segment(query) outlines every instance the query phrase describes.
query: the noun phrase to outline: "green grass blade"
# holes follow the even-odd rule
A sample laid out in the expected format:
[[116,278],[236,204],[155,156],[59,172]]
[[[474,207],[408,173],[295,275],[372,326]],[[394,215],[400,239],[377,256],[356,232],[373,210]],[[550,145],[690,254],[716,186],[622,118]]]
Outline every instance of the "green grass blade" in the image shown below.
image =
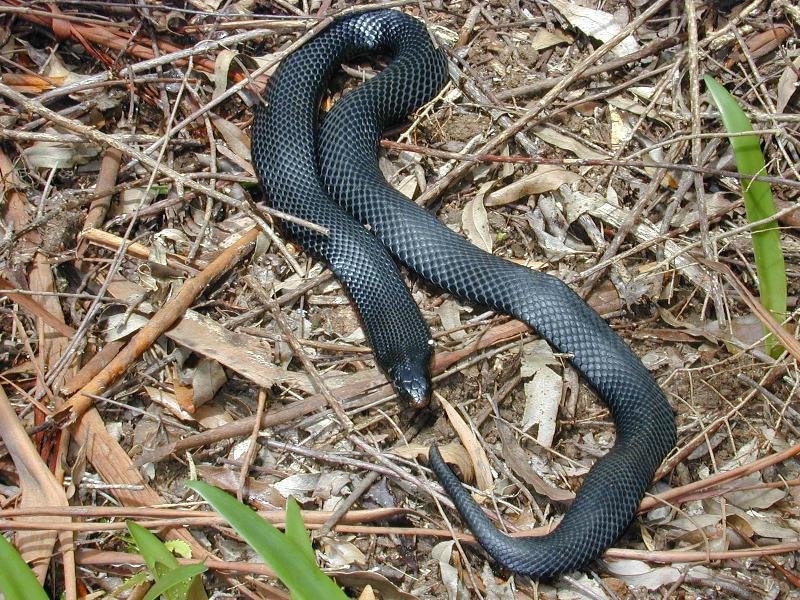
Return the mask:
[[185,485],[199,494],[219,513],[223,516],[254,550],[259,553],[297,600],[317,600],[321,598],[333,600],[346,600],[347,596],[342,592],[335,582],[323,573],[315,563],[309,561],[307,549],[286,536],[269,523],[265,521],[254,511],[223,491],[200,481],[190,481]]
[[126,521],[128,529],[154,578],[159,579],[159,572],[157,572],[157,566],[159,563],[169,570],[176,569],[180,566],[175,557],[157,537],[145,528],[132,521]]
[[47,595],[33,572],[14,547],[1,533],[0,536],[0,577],[0,591],[6,600],[49,600]]
[[[761,302],[779,322],[785,320],[787,308],[787,282],[784,258],[781,248],[779,231],[776,221],[752,228],[753,248]],[[728,133],[743,133],[753,131],[751,122],[738,103],[721,84],[708,75],[703,78],[710,94],[721,113],[723,125]],[[729,137],[740,175],[766,175],[765,161],[757,135],[746,135]],[[742,187],[747,217],[750,223],[771,217],[776,213],[770,185],[766,182],[743,179]],[[775,358],[782,350],[772,335],[768,335],[766,342],[767,351]]]
[[287,502],[286,513],[285,536],[290,540],[294,542],[297,547],[305,552],[306,556],[311,563],[316,565],[316,559],[311,541],[302,519],[299,507],[295,499],[290,497]]
[[155,600],[159,596],[168,592],[172,592],[169,597],[176,597],[187,598],[192,579],[207,570],[207,566],[201,563],[185,565],[171,570],[159,579],[148,591],[143,600]]

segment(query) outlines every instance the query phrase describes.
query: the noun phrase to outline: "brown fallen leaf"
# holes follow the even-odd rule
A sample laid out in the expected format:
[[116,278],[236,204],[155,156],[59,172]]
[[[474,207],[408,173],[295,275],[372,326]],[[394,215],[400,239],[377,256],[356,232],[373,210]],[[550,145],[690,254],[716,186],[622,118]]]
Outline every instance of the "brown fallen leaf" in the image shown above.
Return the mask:
[[571,503],[575,496],[574,492],[553,486],[536,473],[526,459],[526,452],[517,441],[508,425],[500,421],[496,421],[497,427],[501,439],[503,456],[508,467],[519,477],[533,488],[535,492],[548,498],[553,501],[567,505]]
[[476,485],[481,491],[488,491],[492,489],[494,484],[489,461],[484,449],[468,424],[448,401],[438,393],[434,392],[458,437],[469,455],[475,471]]
[[[785,40],[792,34],[791,28],[787,25],[781,24],[770,29],[753,35],[749,37],[745,41],[749,53],[752,58],[757,58],[765,55],[773,51]],[[737,63],[743,61],[746,57],[742,51],[736,50],[725,63],[726,68],[730,68]]]
[[[438,448],[445,462],[451,465],[455,465],[460,471],[462,480],[468,483],[474,481],[474,472],[472,464],[465,448],[460,443],[450,443]],[[398,456],[409,459],[423,459],[427,460],[430,447],[429,445],[417,444],[415,443],[390,449],[390,452]]]
[[[13,462],[20,481],[21,495],[20,508],[30,508],[48,506],[69,506],[63,488],[41,458],[19,420],[2,387],[0,387],[0,436]],[[30,561],[41,583],[47,573],[50,557],[56,538],[53,532],[46,531],[43,539],[39,531],[18,532],[16,542],[19,552],[26,560]],[[62,531],[61,542],[71,544],[71,534]],[[68,517],[49,517],[49,520],[68,523],[72,520]],[[21,519],[42,522],[37,516]]]

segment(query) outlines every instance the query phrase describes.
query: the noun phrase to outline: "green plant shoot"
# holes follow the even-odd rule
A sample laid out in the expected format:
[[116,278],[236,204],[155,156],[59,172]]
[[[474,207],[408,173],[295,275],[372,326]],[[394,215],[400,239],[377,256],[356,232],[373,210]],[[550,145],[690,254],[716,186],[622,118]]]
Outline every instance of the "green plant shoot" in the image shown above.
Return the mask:
[[[761,303],[768,309],[779,323],[786,319],[787,305],[787,281],[784,259],[780,242],[780,232],[775,221],[755,226],[752,230],[752,241]],[[728,133],[753,132],[752,124],[737,102],[724,87],[713,78],[706,74],[704,81],[711,96],[720,111],[724,127]],[[766,182],[743,178],[741,182],[747,218],[751,223],[772,217],[776,213],[770,185]],[[739,173],[743,175],[766,175],[765,162],[757,135],[738,135],[729,137]],[[766,349],[771,356],[777,357],[783,350],[774,337],[767,332]]]
[[317,565],[313,550],[296,502],[290,498],[287,504],[286,533],[282,533],[271,524],[265,521],[253,510],[222,490],[200,481],[186,482],[187,487],[197,492],[221,515],[225,518],[242,537],[265,561],[289,590],[294,600],[317,600],[321,598],[332,600],[347,600],[346,596],[331,578],[324,574]]

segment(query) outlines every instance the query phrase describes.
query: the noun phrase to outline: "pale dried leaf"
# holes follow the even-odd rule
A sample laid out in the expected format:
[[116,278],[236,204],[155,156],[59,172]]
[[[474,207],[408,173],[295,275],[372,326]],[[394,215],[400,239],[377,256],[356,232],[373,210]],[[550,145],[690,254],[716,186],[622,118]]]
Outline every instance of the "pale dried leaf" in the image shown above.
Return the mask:
[[[54,169],[67,169],[87,162],[99,154],[101,147],[91,142],[83,142],[79,143],[38,141],[23,150],[22,155],[28,165],[32,168]],[[52,129],[48,133],[55,133]]]
[[277,482],[272,486],[285,498],[291,496],[301,503],[310,501],[313,499],[311,495],[317,487],[318,482],[320,477],[320,473],[298,473],[285,478]]
[[214,115],[212,119],[214,126],[221,135],[230,149],[246,163],[251,163],[250,137],[239,127],[235,124],[218,116]]
[[[623,560],[608,560],[606,564],[610,572],[616,577],[623,580],[631,586],[636,588],[643,587],[651,591],[656,590],[663,586],[668,586],[684,578],[688,575],[685,569],[671,566],[654,567],[642,561],[630,559]],[[712,570],[700,566],[690,568],[691,575],[695,577],[708,577],[712,575]]]
[[460,580],[457,569],[450,564],[450,562],[455,542],[453,540],[441,542],[434,547],[431,552],[432,557],[437,561],[440,569],[441,580],[445,587],[448,600],[469,600],[470,596],[469,592],[464,583]]
[[543,50],[562,43],[571,44],[574,42],[574,37],[559,29],[555,29],[551,32],[546,28],[542,27],[537,29],[530,43],[535,50]]
[[110,342],[123,339],[138,330],[149,322],[149,319],[145,316],[134,313],[128,315],[124,313],[110,315],[106,320],[107,327],[104,333],[105,341]]
[[482,446],[469,425],[452,405],[440,395],[437,396],[452,426],[470,457],[475,472],[476,480],[476,486],[483,491],[488,491],[493,488],[493,480],[491,468],[485,452]]
[[446,299],[440,306],[436,307],[435,312],[439,315],[442,325],[445,330],[454,330],[447,335],[456,341],[462,340],[466,337],[466,333],[463,329],[459,329],[462,325],[460,315],[460,307],[458,303],[451,299]]
[[144,386],[145,390],[153,403],[157,404],[162,407],[178,419],[185,421],[194,421],[194,417],[183,409],[175,394],[166,391],[162,389],[149,386]]
[[[464,447],[458,443],[450,443],[439,447],[438,448],[443,459],[446,463],[456,466],[460,472],[462,480],[468,483],[474,481],[474,471],[469,455]],[[427,460],[430,446],[414,443],[390,449],[392,453],[407,459],[422,459]]]
[[556,190],[563,184],[572,184],[580,179],[579,175],[556,165],[538,165],[533,172],[502,188],[488,195],[484,203],[486,207],[500,206],[514,202],[525,196],[540,194]]
[[488,222],[488,218],[481,193],[474,198],[466,203],[463,209],[462,216],[462,225],[465,233],[470,242],[476,246],[490,253],[492,252],[492,236]]
[[613,107],[609,107],[609,116],[611,123],[611,147],[617,149],[630,140],[633,134],[633,129],[630,125],[620,113],[620,112]]
[[555,434],[558,409],[560,403],[562,378],[548,368],[545,368],[535,374],[531,381],[525,382],[523,387],[526,401],[524,411],[522,428],[525,432],[535,425],[538,425],[536,439],[543,447],[551,447]]
[[224,369],[217,361],[203,357],[199,362],[192,375],[192,386],[193,393],[192,402],[195,407],[199,407],[212,399],[227,381],[227,376]]
[[332,568],[344,568],[349,567],[354,564],[364,566],[367,562],[364,554],[353,543],[339,539],[332,539],[326,537],[323,542],[324,552],[325,557]]
[[411,174],[403,178],[400,183],[395,186],[397,190],[406,197],[410,199],[413,199],[419,188],[419,181],[415,174]]
[[230,49],[224,48],[218,52],[215,58],[213,75],[211,77],[214,86],[214,90],[212,94],[212,99],[215,99],[223,94],[227,88],[229,79],[228,74],[231,64],[239,53]]
[[596,160],[609,158],[607,155],[590,148],[576,139],[561,133],[552,128],[544,126],[541,126],[534,129],[534,134],[540,139],[546,143],[572,153],[579,158]]
[[380,593],[380,600],[416,600],[417,596],[405,592],[399,588],[391,581],[384,576],[375,572],[354,570],[356,571],[340,572],[336,574],[336,582],[343,586],[358,589],[368,587]]
[[569,502],[576,496],[573,492],[553,486],[540,476],[531,465],[526,452],[517,441],[508,425],[498,419],[497,426],[502,444],[502,453],[507,465],[514,473],[528,484],[539,494],[545,496],[554,501],[564,503]]
[[[567,0],[550,0],[550,3],[575,27],[579,29],[585,34],[606,43],[622,30],[622,26],[615,20],[613,15],[606,12],[585,7]],[[611,51],[618,56],[625,56],[638,50],[639,46],[634,37],[630,34]]]
[[800,71],[800,55],[792,63],[793,68],[785,68],[779,79],[777,86],[776,112],[782,113],[786,107],[789,101],[798,89],[798,71]]
[[362,590],[359,596],[358,600],[377,600],[372,588],[370,585],[366,585]]

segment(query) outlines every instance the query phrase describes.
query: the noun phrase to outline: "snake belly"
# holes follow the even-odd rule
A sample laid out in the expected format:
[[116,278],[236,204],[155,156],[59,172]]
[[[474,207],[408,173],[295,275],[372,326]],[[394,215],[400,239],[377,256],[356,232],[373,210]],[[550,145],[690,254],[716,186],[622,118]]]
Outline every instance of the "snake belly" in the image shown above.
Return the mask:
[[[559,351],[571,355],[571,362],[610,410],[617,428],[614,447],[591,468],[570,508],[554,531],[542,537],[512,538],[499,531],[472,498],[434,446],[430,454],[430,465],[479,543],[496,562],[514,572],[536,578],[548,578],[583,567],[601,555],[627,528],[656,470],[677,439],[673,413],[663,393],[641,361],[592,309],[559,279],[503,260],[477,248],[388,185],[377,166],[378,141],[384,129],[400,122],[439,92],[447,76],[444,55],[433,46],[422,22],[396,11],[381,10],[344,16],[286,59],[270,84],[268,109],[257,111],[253,131],[253,161],[270,201],[278,208],[329,227],[338,240],[340,212],[350,216],[342,240],[343,258],[326,255],[323,237],[293,225],[289,230],[311,251],[327,259],[339,276],[332,259],[348,262],[351,256],[370,255],[366,264],[383,264],[384,248],[401,263],[425,279],[455,296],[521,319]],[[389,55],[392,61],[379,75],[343,96],[323,119],[317,136],[319,98],[333,69],[345,58],[366,53]],[[372,318],[408,320],[407,332],[418,329],[419,312],[408,307],[393,281],[389,316],[377,304],[385,299],[360,290],[361,281],[353,277],[345,281],[369,333],[383,326],[366,322]],[[378,358],[386,352],[377,346],[383,339],[368,333]],[[368,228],[368,237],[380,242],[356,250]],[[412,380],[418,379],[420,355],[415,354]],[[345,264],[341,271],[363,273],[356,265]],[[418,352],[428,330],[413,344],[412,352]],[[392,367],[377,360],[392,375]]]

